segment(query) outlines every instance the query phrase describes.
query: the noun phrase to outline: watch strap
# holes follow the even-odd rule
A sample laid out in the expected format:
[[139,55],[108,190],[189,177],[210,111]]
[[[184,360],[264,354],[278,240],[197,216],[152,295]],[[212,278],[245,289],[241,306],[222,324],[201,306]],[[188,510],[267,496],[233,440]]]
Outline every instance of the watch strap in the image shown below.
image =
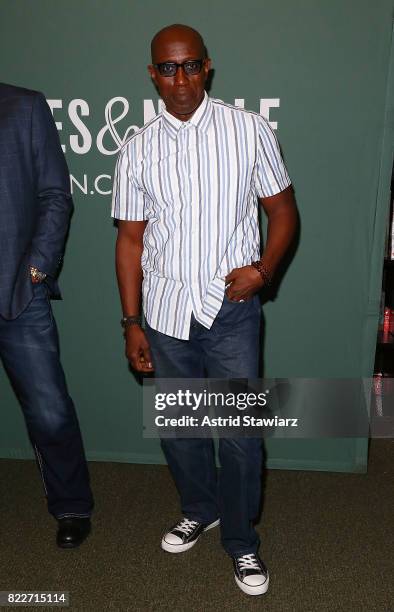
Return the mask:
[[125,329],[131,326],[132,325],[137,325],[141,326],[142,322],[142,317],[139,315],[132,315],[130,316],[124,316],[121,320],[120,322],[123,328]]

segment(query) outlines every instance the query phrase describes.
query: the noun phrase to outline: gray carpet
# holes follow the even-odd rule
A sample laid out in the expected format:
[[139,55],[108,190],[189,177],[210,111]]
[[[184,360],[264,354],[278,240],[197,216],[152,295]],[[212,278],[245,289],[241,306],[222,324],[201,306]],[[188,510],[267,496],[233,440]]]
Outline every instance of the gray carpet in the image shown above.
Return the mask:
[[78,550],[62,551],[54,545],[55,522],[46,512],[39,476],[33,461],[0,460],[1,545],[0,590],[66,590],[70,592],[71,606],[63,609],[82,611],[130,610],[141,611],[171,610],[176,611],[264,610],[268,612],[392,612],[394,608],[394,556],[393,549],[394,497],[394,441],[376,440],[371,445],[368,475],[283,471],[270,470],[266,474],[264,511],[259,527],[263,543],[261,551],[271,575],[270,591],[262,597],[251,598],[238,591],[232,575],[231,562],[220,547],[218,529],[211,530],[187,553],[173,556],[160,550],[159,544],[163,529],[178,517],[178,504],[175,490],[166,467],[161,466],[106,463],[89,463],[96,500],[93,534]]

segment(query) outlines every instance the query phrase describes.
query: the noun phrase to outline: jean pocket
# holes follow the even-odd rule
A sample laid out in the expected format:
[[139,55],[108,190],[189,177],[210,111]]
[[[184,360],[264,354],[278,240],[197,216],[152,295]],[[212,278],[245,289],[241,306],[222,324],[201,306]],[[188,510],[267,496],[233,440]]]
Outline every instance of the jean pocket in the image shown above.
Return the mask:
[[44,281],[33,283],[32,282],[34,296],[45,297],[47,294],[47,287]]
[[50,296],[50,291],[48,286],[44,280],[38,283],[33,283],[33,299],[31,303],[30,309],[36,312],[40,312],[42,317],[45,312],[51,325],[54,321],[51,305]]

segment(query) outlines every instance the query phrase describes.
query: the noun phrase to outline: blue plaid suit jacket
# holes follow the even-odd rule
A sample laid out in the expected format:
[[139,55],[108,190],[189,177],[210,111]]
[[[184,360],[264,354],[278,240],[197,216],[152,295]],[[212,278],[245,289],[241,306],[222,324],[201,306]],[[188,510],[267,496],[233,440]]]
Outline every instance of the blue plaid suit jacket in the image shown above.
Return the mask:
[[53,295],[59,295],[56,278],[61,261],[72,208],[68,170],[52,115],[44,96],[38,92],[0,83],[0,315],[6,319],[14,319],[26,308],[33,296],[29,265],[34,266],[48,275],[47,281]]

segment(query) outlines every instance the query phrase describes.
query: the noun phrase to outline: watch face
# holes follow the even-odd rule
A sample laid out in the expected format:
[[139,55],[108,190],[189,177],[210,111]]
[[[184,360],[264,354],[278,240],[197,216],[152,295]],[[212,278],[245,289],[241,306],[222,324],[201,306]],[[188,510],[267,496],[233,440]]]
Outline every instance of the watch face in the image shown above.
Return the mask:
[[30,268],[30,274],[32,278],[33,279],[37,281],[41,281],[45,279],[46,278],[46,274],[42,272],[40,272],[37,268],[31,267]]

